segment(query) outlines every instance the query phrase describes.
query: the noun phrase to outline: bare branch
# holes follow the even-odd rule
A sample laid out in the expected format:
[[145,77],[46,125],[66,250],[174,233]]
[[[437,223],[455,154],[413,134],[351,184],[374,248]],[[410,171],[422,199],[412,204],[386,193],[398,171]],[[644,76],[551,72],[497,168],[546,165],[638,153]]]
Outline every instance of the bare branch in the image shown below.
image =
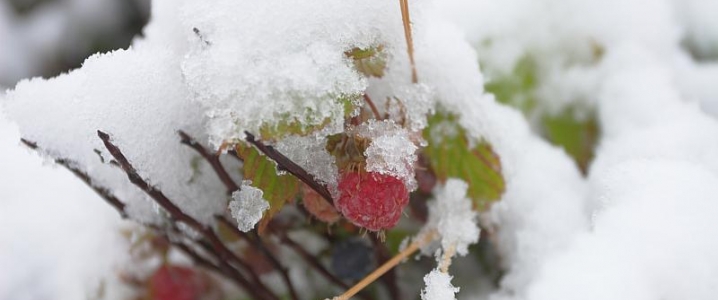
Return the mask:
[[299,299],[293,284],[288,274],[287,270],[279,261],[265,246],[258,235],[254,232],[255,237],[250,237],[247,233],[240,231],[235,224],[223,216],[216,216],[218,221],[226,226],[238,237],[248,241],[251,245],[261,252],[270,262],[273,266],[281,275],[293,300],[297,300]]
[[[109,189],[96,184],[93,181],[88,174],[78,168],[69,160],[61,158],[58,158],[53,160],[58,164],[64,167],[78,177],[110,205],[118,211],[122,219],[129,219],[128,215],[125,209],[126,205],[112,194]],[[29,148],[37,151],[41,151],[36,143],[25,139],[21,139],[21,142]]]
[[220,179],[228,189],[228,195],[240,189],[239,186],[235,183],[221,164],[217,155],[210,154],[204,147],[193,138],[183,131],[177,131],[181,138],[181,143],[186,145],[190,147],[200,154],[202,157],[208,161]]
[[325,185],[318,182],[308,172],[271,146],[265,144],[255,139],[255,136],[250,133],[245,131],[247,143],[248,142],[253,145],[261,152],[276,162],[280,168],[290,173],[299,179],[313,189],[329,202],[332,203],[333,200],[329,191]]
[[[232,271],[230,265],[224,262],[228,261],[249,269],[245,263],[225,246],[213,230],[185,213],[164,195],[162,191],[150,185],[143,179],[117,146],[112,143],[108,134],[98,130],[97,133],[107,149],[127,175],[130,182],[142,190],[147,194],[159,205],[168,212],[172,220],[183,223],[200,233],[205,237],[219,256],[222,268],[229,272],[233,273],[236,280],[244,281],[245,279],[236,270]],[[261,281],[250,269],[249,271],[254,280],[254,284],[263,292],[268,299],[278,299]]]

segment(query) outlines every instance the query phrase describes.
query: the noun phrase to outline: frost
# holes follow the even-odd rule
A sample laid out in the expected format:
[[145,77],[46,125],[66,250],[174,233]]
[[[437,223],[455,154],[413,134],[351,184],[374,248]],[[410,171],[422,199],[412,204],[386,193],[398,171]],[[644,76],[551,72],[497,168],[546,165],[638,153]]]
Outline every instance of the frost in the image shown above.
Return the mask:
[[263,214],[270,206],[268,202],[264,199],[262,190],[251,186],[251,181],[246,180],[242,182],[240,190],[233,193],[232,197],[233,200],[229,202],[229,208],[233,217],[237,220],[238,227],[241,231],[246,232],[252,230],[257,222],[261,219]]
[[335,188],[337,184],[338,172],[336,165],[334,164],[335,158],[326,151],[326,138],[313,135],[304,137],[298,136],[289,136],[279,141],[276,145],[277,150],[278,150],[307,171],[310,174],[314,176],[316,180],[326,184],[331,187]]
[[[359,95],[367,88],[367,79],[354,69],[354,65],[343,53],[356,47],[368,47],[380,44],[391,49],[402,46],[401,24],[393,16],[399,15],[399,7],[393,3],[378,1],[367,1],[352,3],[328,3],[324,1],[269,1],[261,2],[224,0],[213,3],[187,2],[184,8],[183,23],[198,29],[210,45],[195,40],[181,66],[190,89],[194,91],[198,101],[208,108],[212,140],[216,142],[230,138],[241,138],[244,130],[255,132],[265,123],[272,123],[289,114],[307,125],[318,125],[329,119],[340,129],[343,124],[343,105],[336,100],[342,96]],[[248,13],[252,12],[252,16],[237,18]]]
[[407,130],[401,127],[392,121],[377,121],[371,120],[357,128],[357,135],[371,140],[371,143],[365,151],[367,171],[390,175],[400,179],[406,184],[407,190],[412,191],[416,189],[417,185],[414,174],[414,164],[417,159],[416,152],[418,148]]
[[[130,48],[92,56],[78,69],[52,79],[25,79],[0,99],[8,117],[17,122],[23,137],[38,142],[49,158],[67,158],[128,204],[129,215],[144,222],[160,222],[162,212],[117,169],[107,162],[109,155],[95,135],[98,129],[109,133],[141,175],[188,214],[209,225],[226,207],[225,187],[196,153],[179,143],[175,130],[184,130],[203,143],[243,138],[244,129],[257,134],[262,126],[296,121],[306,128],[321,128],[305,136],[287,136],[267,141],[332,189],[338,176],[333,157],[325,150],[326,136],[344,131],[346,108],[341,101],[367,94],[377,105],[380,114],[389,113],[389,119],[359,125],[359,130],[373,141],[366,150],[368,170],[400,177],[412,188],[417,146],[425,142],[416,137],[426,124],[425,116],[438,106],[455,116],[472,145],[485,140],[501,159],[506,191],[484,216],[505,273],[489,299],[712,299],[716,293],[718,264],[715,221],[718,178],[718,88],[716,3],[699,0],[615,0],[599,1],[545,0],[411,1],[418,84],[411,82],[398,4],[381,0],[347,2],[284,0],[263,1],[223,0],[211,2],[154,0],[152,22]],[[603,137],[586,179],[562,150],[539,138],[537,125],[543,113],[560,111],[570,106],[598,113]],[[436,190],[429,224],[441,234],[444,254],[453,246],[460,255],[478,238],[477,220],[466,198],[466,184],[454,179]],[[36,41],[35,29],[12,23],[6,4],[0,4],[0,40],[8,41],[0,58],[3,76],[35,68],[35,58],[49,55],[52,44],[72,42],[54,28],[48,45]],[[500,104],[482,88],[487,81],[508,74],[527,56],[537,63],[531,92],[538,113],[526,114]],[[260,191],[245,184],[229,206],[241,225],[251,229],[267,207]],[[0,237],[10,250],[3,248],[0,259],[20,274],[1,283],[12,285],[46,268],[47,262],[15,263],[12,259],[25,253],[12,247],[28,235],[3,231]],[[355,70],[346,50],[381,46],[385,49],[387,62],[382,78],[368,78]],[[448,274],[433,270],[427,277],[422,299],[454,299],[456,291]],[[73,257],[51,273],[61,280],[37,284],[67,287],[67,295],[80,296],[78,284],[61,281],[68,274],[87,279]],[[35,211],[15,203],[21,195],[3,195],[2,221],[11,220],[7,228],[17,228],[25,218],[14,217],[14,211]],[[54,239],[48,245],[63,245],[61,256],[76,250]],[[27,243],[46,257],[44,241]],[[430,135],[452,135],[448,129],[437,125]],[[73,231],[58,229],[58,235],[72,236]],[[12,181],[16,173],[3,172]]]
[[458,254],[462,256],[468,254],[468,246],[477,242],[479,238],[480,230],[477,223],[478,215],[472,208],[472,202],[467,196],[468,184],[461,180],[452,178],[447,180],[446,184],[442,187],[436,187],[435,194],[436,200],[429,204],[429,219],[426,226],[430,228],[436,228],[441,238],[441,245],[444,250],[453,249]]
[[426,287],[422,290],[421,297],[422,300],[452,300],[456,299],[455,294],[459,292],[459,287],[454,287],[451,283],[452,276],[435,269],[425,276],[424,280]]
[[[610,126],[589,177],[593,192],[589,203],[593,214],[592,230],[576,238],[565,252],[548,261],[542,271],[542,276],[530,285],[530,299],[571,299],[577,297],[584,299],[648,299],[671,298],[710,299],[715,295],[718,244],[712,237],[718,234],[714,222],[718,209],[715,199],[718,176],[718,161],[714,153],[718,150],[718,123],[694,106],[682,101],[666,64],[644,47],[632,45],[618,48],[607,58],[606,67],[609,74],[601,91],[601,120]],[[587,273],[578,270],[595,269]]]

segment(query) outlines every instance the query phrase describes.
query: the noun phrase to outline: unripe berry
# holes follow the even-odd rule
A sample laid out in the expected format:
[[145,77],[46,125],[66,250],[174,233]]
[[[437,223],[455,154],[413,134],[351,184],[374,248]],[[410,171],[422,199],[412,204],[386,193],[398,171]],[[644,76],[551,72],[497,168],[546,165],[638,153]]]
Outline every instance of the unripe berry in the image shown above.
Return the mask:
[[340,197],[335,200],[335,206],[347,219],[356,225],[371,231],[378,231],[394,227],[400,218],[403,208],[408,204],[409,194],[404,182],[393,176],[369,172],[359,172],[349,171],[342,174],[338,186]]
[[205,295],[210,287],[209,278],[204,274],[187,267],[168,265],[162,265],[150,278],[148,284],[150,295],[150,299],[155,300],[194,300],[205,299]]

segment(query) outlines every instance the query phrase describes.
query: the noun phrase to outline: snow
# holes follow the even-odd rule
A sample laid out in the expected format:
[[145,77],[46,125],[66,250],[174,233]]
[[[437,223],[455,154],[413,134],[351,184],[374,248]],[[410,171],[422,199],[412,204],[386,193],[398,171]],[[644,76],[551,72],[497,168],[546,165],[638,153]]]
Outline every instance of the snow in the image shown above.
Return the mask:
[[478,226],[478,215],[472,208],[472,202],[466,195],[468,188],[468,184],[460,179],[449,178],[444,186],[437,187],[435,191],[436,201],[429,203],[429,219],[426,226],[437,230],[441,239],[441,245],[444,250],[453,249],[458,255],[463,256],[468,254],[468,246],[477,242],[479,238],[480,230]]
[[[288,114],[309,126],[322,124],[328,118],[335,133],[341,131],[342,127],[343,105],[336,100],[341,97],[359,95],[367,88],[366,79],[356,71],[344,52],[356,47],[366,48],[380,44],[390,49],[402,45],[401,20],[393,17],[399,14],[399,6],[394,3],[374,0],[348,3],[317,1],[274,1],[256,2],[248,1],[188,2],[183,11],[183,22],[198,29],[211,45],[195,42],[183,62],[182,67],[187,84],[196,96],[196,100],[208,107],[213,141],[218,143],[224,139],[242,139],[244,131],[257,132],[262,125]],[[240,14],[248,17],[237,18]]]
[[[718,146],[718,122],[706,115],[695,105],[681,99],[668,67],[647,49],[633,46],[617,49],[616,53],[608,57],[606,63],[613,73],[602,88],[602,96],[606,109],[601,111],[601,117],[604,122],[612,124],[590,174],[594,212],[591,232],[580,235],[567,251],[549,261],[543,269],[541,279],[531,285],[530,299],[570,299],[579,295],[583,299],[674,299],[678,298],[709,299],[715,294],[718,281],[718,275],[715,271],[718,264],[718,243],[712,237],[717,233],[713,221],[718,209],[715,200],[718,169],[714,153]],[[572,288],[557,288],[558,281]],[[655,109],[645,110],[646,105],[656,105]],[[596,270],[592,272],[577,272],[577,270]]]
[[414,173],[414,165],[417,160],[416,152],[418,149],[417,142],[412,140],[409,132],[391,120],[383,121],[377,121],[371,120],[356,127],[356,133],[359,137],[368,138],[371,142],[365,151],[366,161],[366,171],[389,175],[401,179],[407,187],[408,192],[416,189],[417,185]]
[[0,152],[3,156],[0,166],[0,242],[0,267],[0,299],[36,300],[43,299],[83,299],[97,293],[101,285],[105,286],[106,299],[122,299],[131,295],[131,291],[120,282],[116,274],[123,271],[128,264],[129,241],[123,236],[122,231],[132,229],[133,225],[121,221],[118,214],[81,181],[75,178],[62,167],[49,167],[50,163],[19,144],[20,135],[15,125],[7,121],[0,109]]
[[421,297],[422,300],[452,300],[456,299],[455,294],[459,292],[460,288],[454,287],[451,283],[452,276],[435,269],[424,277],[424,281],[427,286],[422,290]]
[[[471,146],[487,140],[500,158],[507,191],[482,217],[499,255],[505,275],[489,299],[712,299],[718,285],[717,203],[718,188],[718,63],[718,28],[715,1],[635,0],[582,1],[578,0],[411,1],[418,83],[412,83],[398,4],[377,0],[354,2],[275,0],[260,2],[230,0],[212,1],[154,1],[152,22],[129,49],[91,56],[81,68],[55,78],[24,80],[0,98],[0,104],[25,138],[38,142],[48,158],[68,158],[128,204],[131,217],[148,222],[162,221],[150,199],[130,183],[119,169],[107,163],[110,156],[96,135],[96,129],[108,132],[142,176],[164,192],[187,213],[206,223],[227,209],[226,190],[204,161],[191,168],[198,155],[179,141],[176,130],[184,130],[204,144],[242,139],[244,130],[257,133],[264,127],[295,121],[324,128],[305,136],[291,135],[268,141],[333,190],[338,172],[324,146],[328,135],[344,131],[344,100],[367,94],[390,119],[360,125],[357,132],[373,141],[366,151],[368,171],[397,175],[413,190],[413,169],[426,114],[438,106],[458,116],[458,122],[467,132]],[[0,250],[0,263],[21,275],[0,278],[0,298],[23,299],[13,287],[26,286],[35,273],[55,259],[64,261],[38,287],[38,299],[56,293],[82,299],[83,285],[73,281],[108,274],[122,252],[112,250],[112,259],[84,269],[72,247],[61,241],[77,228],[53,227],[77,216],[49,204],[45,209],[28,209],[12,182],[0,189],[14,194],[2,198],[0,242],[13,246]],[[537,136],[539,117],[577,106],[581,115],[598,114],[602,139],[586,178],[566,153]],[[47,41],[34,40],[35,33],[64,22],[49,15],[33,26],[17,25],[5,4],[0,4],[0,39],[10,41],[0,57],[3,85],[13,81],[5,78],[30,75],[41,49],[52,49],[62,42],[58,28]],[[429,223],[439,231],[444,251],[452,247],[463,256],[478,237],[477,216],[468,207],[465,183],[452,179],[436,190]],[[510,73],[518,61],[527,57],[536,61],[536,117],[498,103],[482,89],[485,82]],[[268,207],[260,192],[245,183],[229,206],[243,231],[251,229]],[[387,65],[382,78],[368,78],[356,71],[344,51],[381,45],[386,49]],[[437,269],[427,275],[422,299],[455,299],[452,276]],[[117,227],[84,202],[76,209],[98,228],[76,242],[96,250],[98,231],[115,232]],[[27,220],[42,220],[59,240],[19,242],[25,232],[11,230],[26,223],[30,234],[40,230]],[[53,199],[54,195],[80,193],[52,174],[41,182],[57,182],[56,189],[32,189],[32,199]],[[3,178],[15,179],[24,169],[2,165]],[[45,249],[62,249],[59,259]],[[13,215],[26,209],[39,215]],[[6,146],[15,155],[22,156],[15,146]],[[16,166],[33,165],[25,158]]]
[[280,140],[276,145],[276,149],[303,168],[317,180],[322,183],[326,184],[331,188],[336,189],[338,174],[338,169],[334,163],[335,159],[326,149],[326,137],[319,135],[310,135],[305,137],[292,135]]
[[238,227],[242,232],[247,232],[253,229],[257,222],[261,219],[263,214],[270,206],[268,202],[263,198],[263,191],[250,185],[252,181],[246,180],[243,181],[239,191],[234,192],[232,195],[232,200],[229,204],[229,208],[233,217],[237,220]]

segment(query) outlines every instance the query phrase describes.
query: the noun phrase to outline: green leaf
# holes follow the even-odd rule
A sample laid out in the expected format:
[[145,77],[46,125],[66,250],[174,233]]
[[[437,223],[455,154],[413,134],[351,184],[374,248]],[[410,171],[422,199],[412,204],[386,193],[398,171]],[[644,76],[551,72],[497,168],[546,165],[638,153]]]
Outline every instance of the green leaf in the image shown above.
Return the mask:
[[[295,114],[285,113],[278,116],[278,121],[270,123],[264,123],[259,130],[259,137],[263,140],[267,141],[280,139],[289,135],[294,135],[305,136],[320,130],[331,124],[333,118],[326,118],[319,122],[313,121],[311,117],[317,114],[311,110],[301,114]],[[335,102],[331,105],[341,105],[342,109],[342,113],[345,118],[354,113],[358,105],[361,95],[342,95],[336,97]],[[297,117],[300,115],[305,117]]]
[[280,211],[287,202],[293,200],[297,195],[299,191],[299,180],[290,174],[278,174],[276,168],[275,162],[260,153],[257,149],[250,145],[240,144],[235,146],[236,153],[244,160],[243,171],[243,175],[245,179],[253,181],[251,185],[263,191],[263,198],[269,202],[270,207],[265,213],[258,225],[258,231],[261,235],[266,228],[266,226],[273,216]]
[[529,56],[525,56],[517,62],[513,69],[512,73],[498,76],[486,82],[485,86],[485,90],[495,95],[497,100],[502,103],[512,106],[519,109],[525,114],[529,113],[536,107],[535,89],[538,83],[537,68],[536,62]]
[[569,108],[560,114],[553,116],[545,116],[543,119],[544,132],[546,136],[552,143],[561,147],[574,159],[583,173],[586,174],[588,166],[593,158],[595,147],[597,143],[599,135],[599,128],[595,114],[591,114],[583,118],[579,118],[573,109]]
[[361,73],[369,77],[376,77],[380,78],[384,75],[384,71],[386,67],[386,55],[383,50],[383,46],[377,46],[366,49],[356,48],[346,52],[345,55],[353,60],[356,69]]
[[459,125],[454,115],[439,111],[429,118],[429,125],[424,131],[424,137],[428,142],[428,146],[424,149],[424,153],[429,160],[431,167],[439,180],[443,183],[449,178],[460,178],[469,184],[468,195],[474,202],[474,208],[479,212],[487,210],[490,204],[500,199],[505,189],[505,182],[501,170],[501,162],[497,154],[493,152],[491,145],[485,141],[471,144],[464,128]]

